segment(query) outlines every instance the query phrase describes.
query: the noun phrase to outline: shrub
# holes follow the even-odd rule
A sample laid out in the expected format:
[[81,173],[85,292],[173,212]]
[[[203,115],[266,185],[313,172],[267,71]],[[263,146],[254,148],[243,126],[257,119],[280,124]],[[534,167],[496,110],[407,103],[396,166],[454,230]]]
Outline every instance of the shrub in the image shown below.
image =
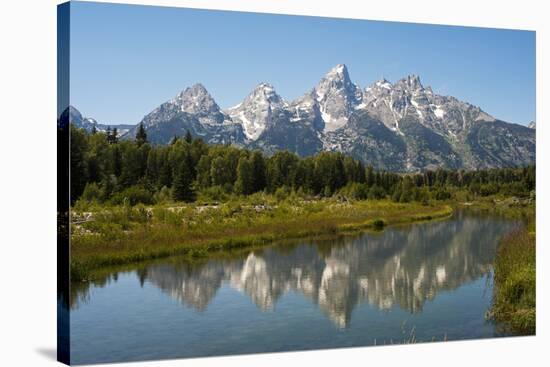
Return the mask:
[[132,206],[139,203],[146,204],[152,204],[153,200],[151,193],[147,190],[140,186],[132,186],[120,192],[115,194],[111,199],[112,204],[119,205],[123,204],[127,204]]
[[499,188],[496,184],[492,183],[488,184],[485,184],[480,186],[479,194],[482,196],[486,196],[493,195],[499,192]]
[[433,198],[436,200],[447,200],[451,198],[451,193],[445,189],[441,188],[437,188],[433,193]]
[[276,190],[274,195],[277,201],[281,202],[282,201],[283,201],[289,197],[291,191],[288,186],[282,186]]
[[101,191],[99,187],[96,183],[87,183],[85,187],[82,195],[81,198],[86,201],[90,202],[99,200],[101,196]]
[[355,200],[366,200],[368,197],[369,190],[367,185],[365,184],[358,183],[352,182],[354,183],[350,183],[344,187],[340,190],[340,194]]
[[383,219],[377,219],[373,221],[373,228],[377,230],[382,230],[385,226],[386,225]]
[[501,186],[501,192],[505,195],[511,196],[515,196],[528,197],[530,194],[529,190],[527,189],[525,185],[519,182],[515,182],[511,183],[505,184]]
[[376,200],[383,199],[386,195],[385,190],[381,187],[377,185],[373,185],[369,190],[367,196],[369,200]]
[[399,202],[402,195],[401,185],[396,185],[396,186],[392,194],[392,198],[391,196],[392,201],[397,202]]
[[212,186],[201,190],[198,194],[198,200],[204,202],[214,202],[212,201],[220,202],[224,202],[228,200],[229,196],[226,190],[221,186]]
[[171,190],[167,186],[163,186],[160,190],[153,195],[153,198],[154,202],[158,204],[170,202],[171,198]]

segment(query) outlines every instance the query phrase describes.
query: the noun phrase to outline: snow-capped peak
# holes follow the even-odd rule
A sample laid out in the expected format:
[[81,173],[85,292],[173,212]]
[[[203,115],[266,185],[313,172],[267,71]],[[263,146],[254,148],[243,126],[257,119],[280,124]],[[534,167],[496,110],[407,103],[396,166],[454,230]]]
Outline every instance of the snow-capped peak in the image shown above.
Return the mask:
[[195,113],[202,109],[218,108],[219,109],[216,103],[202,84],[198,83],[190,87],[187,88],[178,94],[174,100],[174,103],[180,107],[182,111],[190,113]]
[[326,75],[325,77],[327,78],[336,79],[334,78],[341,79],[348,79],[349,81],[349,76],[347,68],[345,64],[338,64],[330,70]]
[[321,117],[324,122],[324,131],[333,131],[338,129],[346,124],[350,115],[354,109],[362,103],[362,92],[350,79],[347,68],[344,64],[338,64],[327,73],[313,90],[313,95],[319,106]]
[[411,74],[406,77],[398,81],[395,85],[396,87],[407,90],[411,91],[422,90],[423,86],[418,75],[414,74]]
[[375,86],[379,88],[383,88],[389,90],[391,90],[393,86],[389,81],[384,78],[382,78],[382,79],[376,82],[375,81]]
[[199,83],[187,88],[178,94],[171,102],[180,111],[196,115],[200,122],[208,124],[217,123],[222,123],[225,119],[219,107],[203,85]]
[[278,108],[284,108],[287,104],[276,92],[274,87],[268,83],[262,82],[254,88],[252,92],[239,104],[227,110],[227,112],[233,121],[242,124],[244,132],[248,139],[254,140],[258,139],[267,126],[274,110]]

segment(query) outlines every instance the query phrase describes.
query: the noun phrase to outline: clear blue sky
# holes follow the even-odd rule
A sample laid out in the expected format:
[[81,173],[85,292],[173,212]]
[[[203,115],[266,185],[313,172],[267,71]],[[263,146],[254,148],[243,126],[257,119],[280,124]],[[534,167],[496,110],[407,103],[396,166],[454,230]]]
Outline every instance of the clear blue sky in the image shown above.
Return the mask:
[[326,18],[198,10],[161,7],[73,2],[71,8],[71,103],[86,116],[95,118],[102,123],[138,123],[143,116],[187,87],[198,82],[202,83],[223,109],[237,104],[261,81],[270,82],[284,99],[291,100],[310,90],[329,69],[339,63],[345,63],[354,82],[363,88],[383,77],[393,82],[409,74],[418,74],[425,86],[431,85],[435,93],[454,96],[479,106],[487,112],[502,120],[524,124],[535,119],[535,32],[504,30]]

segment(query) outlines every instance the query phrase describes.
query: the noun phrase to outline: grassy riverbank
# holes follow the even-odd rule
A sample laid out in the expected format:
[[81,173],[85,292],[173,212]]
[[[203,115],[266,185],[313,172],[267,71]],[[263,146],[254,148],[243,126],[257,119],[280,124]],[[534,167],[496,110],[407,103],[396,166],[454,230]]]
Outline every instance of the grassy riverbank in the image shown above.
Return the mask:
[[495,283],[494,304],[492,312],[495,320],[502,322],[515,333],[530,335],[536,333],[536,243],[533,225],[529,225],[510,234],[502,240],[495,261]]
[[425,205],[417,203],[395,203],[387,200],[369,201],[341,201],[335,198],[311,200],[296,198],[279,201],[271,195],[258,194],[224,203],[197,203],[181,205],[133,206],[87,207],[85,211],[73,210],[71,256],[71,273],[73,281],[88,279],[90,271],[104,267],[131,263],[176,255],[185,255],[191,257],[201,257],[215,251],[266,245],[276,240],[291,239],[372,229],[377,231],[387,225],[402,224],[447,217],[453,212],[449,205],[440,203]]
[[468,207],[469,210],[488,213],[520,221],[522,226],[505,237],[501,241],[495,258],[494,269],[494,285],[493,306],[490,312],[491,318],[499,322],[508,331],[522,335],[533,335],[536,331],[536,206],[534,200],[500,197],[496,196],[476,201],[467,205],[460,203],[457,207]]

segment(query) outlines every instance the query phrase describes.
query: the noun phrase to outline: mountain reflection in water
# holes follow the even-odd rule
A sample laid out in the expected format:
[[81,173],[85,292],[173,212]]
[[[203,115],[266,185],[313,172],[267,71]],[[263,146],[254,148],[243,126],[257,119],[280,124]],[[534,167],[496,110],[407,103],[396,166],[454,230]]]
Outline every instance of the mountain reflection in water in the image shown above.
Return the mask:
[[155,285],[183,304],[200,311],[206,309],[220,287],[225,283],[249,296],[256,305],[264,311],[274,308],[279,298],[289,291],[299,292],[312,301],[339,327],[345,327],[349,325],[354,307],[366,301],[384,311],[396,306],[413,313],[421,312],[425,301],[434,297],[441,291],[451,290],[491,272],[494,255],[500,236],[512,228],[513,223],[480,217],[464,217],[460,214],[449,221],[414,225],[404,228],[390,228],[379,234],[366,234],[353,238],[346,238],[328,241],[306,242],[291,246],[273,247],[251,252],[244,258],[236,259],[211,260],[201,265],[178,264],[153,265],[141,271],[139,275],[142,279]]

